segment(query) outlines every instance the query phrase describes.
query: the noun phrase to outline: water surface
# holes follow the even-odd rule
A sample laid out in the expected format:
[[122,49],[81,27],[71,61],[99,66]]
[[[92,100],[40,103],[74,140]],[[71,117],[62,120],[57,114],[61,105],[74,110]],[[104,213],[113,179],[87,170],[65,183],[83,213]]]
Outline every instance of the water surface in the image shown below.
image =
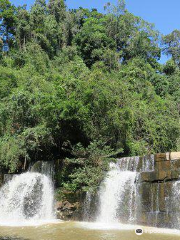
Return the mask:
[[[135,235],[135,226],[121,225],[108,226],[108,225],[86,223],[68,222],[60,222],[60,223],[37,226],[11,227],[0,226],[0,240],[60,240],[140,240],[138,239],[145,240],[180,240],[180,233],[178,232],[175,233],[171,230],[161,230],[162,233],[156,233],[152,234],[148,233],[144,233],[140,236]],[[144,231],[156,230],[149,228],[143,228]],[[162,232],[165,231],[165,233]]]

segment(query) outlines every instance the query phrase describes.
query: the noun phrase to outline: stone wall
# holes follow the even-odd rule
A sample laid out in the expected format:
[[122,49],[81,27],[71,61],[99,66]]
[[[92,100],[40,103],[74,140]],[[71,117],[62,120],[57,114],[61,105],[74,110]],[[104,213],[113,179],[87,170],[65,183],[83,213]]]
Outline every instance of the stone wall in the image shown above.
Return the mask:
[[[138,223],[145,225],[151,226],[162,227],[176,228],[179,220],[180,214],[180,199],[178,199],[180,192],[178,189],[180,189],[180,173],[180,152],[172,152],[170,153],[161,153],[155,155],[155,166],[154,171],[150,172],[141,172],[137,180],[138,190],[139,196],[140,194],[141,204],[138,219]],[[179,184],[179,186],[177,189],[177,184]]]

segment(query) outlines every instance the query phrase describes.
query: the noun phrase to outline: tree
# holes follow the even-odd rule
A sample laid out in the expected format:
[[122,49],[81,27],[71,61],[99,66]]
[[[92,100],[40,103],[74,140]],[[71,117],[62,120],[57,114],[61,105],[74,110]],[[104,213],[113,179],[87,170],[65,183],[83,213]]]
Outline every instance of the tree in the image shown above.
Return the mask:
[[110,155],[116,153],[120,156],[144,155],[159,152],[177,151],[180,132],[179,122],[180,114],[180,100],[179,41],[180,35],[178,31],[165,38],[165,51],[173,57],[164,66],[157,62],[162,50],[159,45],[159,33],[155,30],[153,25],[130,13],[126,9],[124,0],[119,0],[117,6],[108,4],[106,8],[106,14],[98,12],[96,8],[91,10],[81,8],[73,10],[66,9],[64,0],[50,0],[46,6],[46,0],[36,0],[30,11],[24,6],[16,8],[7,0],[0,0],[0,22],[1,26],[0,49],[8,38],[11,47],[8,54],[4,54],[0,51],[0,168],[7,172],[21,172],[27,169],[29,163],[41,160],[60,162],[59,175],[60,186],[71,190],[92,188],[97,187],[106,169],[106,160],[111,160]]
[[32,28],[32,32],[33,30],[36,34],[39,33],[44,33],[45,29],[44,26],[44,22],[46,14],[46,4],[45,0],[36,0],[35,4],[32,7],[30,13],[30,23]]
[[74,43],[75,42],[78,50],[88,67],[90,67],[97,61],[103,60],[102,57],[104,53],[107,49],[110,49],[115,51],[115,43],[111,37],[109,37],[106,33],[106,28],[105,26],[106,18],[102,17],[98,18],[94,17],[87,18],[81,30],[75,37]]
[[1,0],[0,3],[0,37],[3,41],[5,43],[9,45],[9,46],[12,45],[13,34],[15,33],[16,16],[15,13],[16,9],[15,6],[12,5],[9,0]]
[[168,56],[171,56],[173,60],[177,65],[179,68],[180,66],[180,31],[178,30],[174,30],[173,32],[163,37],[163,45],[164,45],[163,49],[164,53]]
[[107,35],[113,38],[116,43],[116,47],[121,56],[121,61],[126,62],[131,59],[135,57],[142,57],[146,61],[152,64],[152,66],[156,65],[157,60],[159,60],[161,55],[161,51],[159,45],[159,33],[153,29],[153,25],[146,22],[139,17],[137,17],[130,13],[126,10],[122,11],[122,9],[116,6],[112,11],[108,12],[107,17],[106,25]]
[[50,14],[54,15],[55,19],[56,19],[57,23],[59,23],[63,21],[65,17],[66,9],[65,1],[63,0],[50,0],[48,6]]
[[26,44],[31,40],[31,30],[30,19],[30,15],[28,11],[24,8],[19,8],[17,11],[17,17],[18,19],[15,32],[16,40],[20,49],[24,49],[26,48]]

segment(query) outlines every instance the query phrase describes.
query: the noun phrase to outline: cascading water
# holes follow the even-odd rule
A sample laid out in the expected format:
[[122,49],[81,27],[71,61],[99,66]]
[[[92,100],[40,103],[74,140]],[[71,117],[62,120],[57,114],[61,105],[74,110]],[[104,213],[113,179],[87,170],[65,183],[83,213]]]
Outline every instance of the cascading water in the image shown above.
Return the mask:
[[129,157],[125,158],[117,159],[117,163],[110,163],[110,169],[101,185],[98,193],[99,199],[98,215],[96,219],[97,222],[112,223],[136,223],[138,215],[141,210],[140,201],[139,187],[137,183],[138,181],[140,171],[141,172],[150,172],[154,170],[154,155],[149,156],[140,158],[141,157]]
[[133,221],[134,217],[134,202],[135,186],[136,172],[124,171],[120,170],[118,166],[114,164],[111,163],[110,168],[112,169],[108,172],[107,176],[101,186],[100,189],[99,193],[100,197],[100,208],[99,215],[97,219],[98,222],[113,223],[118,222],[120,219],[120,222],[129,221]]
[[46,176],[39,173],[32,173],[28,172],[20,175],[15,176],[12,180],[6,183],[0,190],[0,225],[23,224],[30,222],[37,221],[48,221],[56,218],[55,217],[53,212],[54,204],[54,195],[53,186],[51,180]]
[[92,196],[90,192],[88,192],[87,191],[86,196],[84,203],[83,214],[83,218],[85,221],[89,221],[90,216],[91,214],[90,215],[91,211],[91,208]]
[[173,227],[177,229],[179,229],[180,227],[180,206],[179,202],[180,196],[180,181],[176,181],[178,182],[174,182],[172,188],[172,195],[170,201],[170,210],[173,214],[172,223],[173,221]]

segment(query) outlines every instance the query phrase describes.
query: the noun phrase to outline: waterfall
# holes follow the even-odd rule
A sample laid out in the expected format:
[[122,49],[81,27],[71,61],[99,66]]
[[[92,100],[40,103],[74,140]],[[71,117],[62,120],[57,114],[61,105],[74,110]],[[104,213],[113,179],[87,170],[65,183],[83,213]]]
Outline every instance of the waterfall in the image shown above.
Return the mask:
[[180,206],[179,202],[180,196],[180,181],[177,181],[173,183],[171,197],[171,202],[170,209],[173,214],[172,221],[174,229],[175,228],[179,229],[180,227]]
[[91,208],[92,196],[91,192],[87,192],[86,195],[83,208],[83,220],[85,221],[89,221],[91,216]]
[[142,167],[141,171],[144,172],[149,172],[154,171],[154,155],[149,155],[147,156],[143,156],[142,159]]
[[[133,222],[135,219],[135,210],[136,206],[135,205],[136,201],[135,200],[136,186],[135,182],[136,176],[136,172],[132,172],[124,169],[123,170],[119,168],[119,161],[118,164],[110,163],[110,170],[107,175],[100,187],[99,194],[99,201],[100,205],[99,214],[97,218],[97,222],[111,223],[122,222]],[[128,163],[126,167],[128,169]],[[122,163],[124,159],[122,159]]]
[[117,163],[110,163],[110,169],[100,187],[99,192],[98,190],[99,202],[98,213],[96,219],[97,222],[114,223],[120,222],[121,223],[137,223],[137,218],[140,218],[141,206],[141,198],[140,198],[138,181],[140,172],[154,172],[154,155],[149,155],[142,157],[128,157],[117,159]]
[[36,221],[46,221],[54,219],[54,215],[53,211],[54,205],[54,195],[53,186],[50,178],[42,174],[38,173],[32,173],[28,172],[20,175],[14,176],[12,180],[7,182],[0,190],[0,225],[8,224],[9,225],[10,223],[15,224]]

